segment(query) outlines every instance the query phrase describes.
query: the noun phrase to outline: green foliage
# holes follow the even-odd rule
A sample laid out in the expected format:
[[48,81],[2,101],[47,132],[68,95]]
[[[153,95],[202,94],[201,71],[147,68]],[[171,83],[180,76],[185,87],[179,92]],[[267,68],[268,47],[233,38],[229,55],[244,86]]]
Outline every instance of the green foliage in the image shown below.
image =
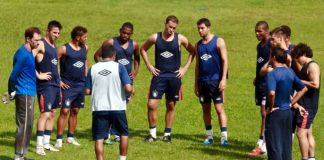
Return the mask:
[[[172,143],[168,144],[161,142],[164,126],[165,101],[161,101],[158,113],[158,141],[150,144],[142,142],[148,131],[146,104],[146,99],[151,77],[142,60],[139,73],[135,82],[136,94],[128,107],[127,115],[129,123],[130,137],[128,159],[160,159],[262,159],[266,157],[248,157],[247,153],[254,147],[259,134],[260,118],[259,108],[254,105],[254,89],[252,82],[255,74],[256,46],[257,42],[254,32],[254,25],[258,20],[267,20],[271,28],[284,24],[289,25],[292,29],[292,42],[296,44],[300,42],[305,42],[313,48],[314,58],[320,65],[324,64],[323,45],[322,41],[324,16],[324,2],[319,0],[305,1],[300,0],[294,1],[262,1],[258,0],[208,1],[181,0],[173,1],[164,0],[156,1],[134,0],[135,1],[81,0],[76,1],[68,0],[38,0],[34,1],[14,0],[9,1],[0,0],[0,53],[2,61],[0,68],[1,77],[0,92],[5,92],[7,88],[7,82],[12,66],[13,55],[16,50],[24,41],[23,33],[28,26],[39,26],[45,34],[46,24],[53,19],[59,20],[64,26],[57,44],[62,45],[70,40],[70,30],[77,25],[82,25],[88,28],[88,39],[87,43],[89,47],[88,60],[93,64],[93,54],[105,39],[118,35],[118,31],[122,23],[126,21],[132,22],[135,27],[133,38],[141,44],[153,33],[163,30],[166,15],[175,14],[180,20],[177,31],[188,37],[189,41],[194,44],[200,39],[197,31],[196,22],[199,18],[206,17],[211,20],[214,33],[225,39],[228,51],[229,61],[229,79],[227,83],[225,108],[228,116],[229,147],[225,148],[219,147],[217,143],[210,146],[201,145],[205,134],[200,104],[193,93],[194,85],[194,61],[183,80],[184,100],[177,103],[175,120],[172,132]],[[28,156],[37,159],[95,159],[94,148],[94,143],[91,139],[91,116],[90,97],[86,97],[86,108],[80,111],[76,135],[82,146],[76,147],[65,144],[59,153],[50,153],[45,157],[40,157],[35,154],[35,145],[36,136],[33,135]],[[0,104],[0,159],[9,159],[13,157],[14,150],[13,146],[15,138],[15,114],[14,102],[8,105]],[[324,116],[322,107],[323,99],[321,99],[319,109],[313,130],[317,142],[316,155],[317,159],[324,159],[323,136],[319,133],[324,132],[323,123],[320,119]],[[117,143],[105,146],[105,159],[117,159],[119,154]],[[219,134],[217,116],[213,110],[214,139],[218,142]],[[297,137],[294,138],[293,159],[300,159]],[[35,112],[34,134],[39,113],[37,103],[35,103]],[[149,51],[149,56],[152,61],[154,57],[154,46]],[[187,53],[183,50],[183,64],[187,57]],[[52,144],[55,140],[56,125],[52,137]]]

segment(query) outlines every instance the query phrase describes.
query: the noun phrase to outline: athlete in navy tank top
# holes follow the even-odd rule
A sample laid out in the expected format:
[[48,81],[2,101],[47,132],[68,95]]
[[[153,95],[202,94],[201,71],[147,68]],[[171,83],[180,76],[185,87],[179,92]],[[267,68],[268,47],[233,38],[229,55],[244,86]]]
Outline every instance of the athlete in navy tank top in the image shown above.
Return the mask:
[[113,39],[114,41],[113,45],[116,51],[116,57],[115,61],[118,62],[126,67],[128,74],[130,74],[132,70],[132,61],[134,49],[133,42],[133,40],[131,39],[128,40],[128,47],[126,49],[122,48],[122,47],[118,39],[118,37],[114,37]]
[[155,48],[155,67],[160,70],[160,72],[159,76],[164,77],[176,77],[176,71],[180,68],[181,62],[181,50],[180,52],[178,37],[178,33],[174,32],[174,37],[172,41],[167,41],[162,38],[162,32],[158,32],[157,35],[156,43]]

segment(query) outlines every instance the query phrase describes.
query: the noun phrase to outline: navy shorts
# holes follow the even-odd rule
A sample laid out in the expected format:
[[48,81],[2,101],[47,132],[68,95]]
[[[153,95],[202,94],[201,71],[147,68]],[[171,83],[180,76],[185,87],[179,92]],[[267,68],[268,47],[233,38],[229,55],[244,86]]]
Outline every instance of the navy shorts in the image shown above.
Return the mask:
[[261,106],[265,106],[266,104],[266,91],[260,90],[256,88],[255,91],[255,101],[256,105]]
[[112,125],[115,131],[114,135],[115,134],[119,136],[128,136],[128,125],[125,111],[94,111],[92,114],[92,134],[93,140],[107,139],[108,138],[108,134],[111,125]]
[[315,117],[317,113],[318,112],[311,109],[307,109],[308,113],[308,115],[304,116],[302,116],[298,110],[296,113],[296,125],[300,128],[305,129],[309,129],[311,125],[312,124]]
[[217,104],[223,103],[223,92],[219,91],[219,81],[200,81],[202,82],[198,82],[199,100],[201,104],[211,103],[211,101],[212,99],[214,103]]
[[55,109],[60,107],[61,105],[61,99],[60,92],[60,88],[57,86],[47,85],[49,86],[46,86],[39,88],[37,92],[38,98],[39,108],[41,113],[47,112],[51,112],[52,109]]
[[179,78],[175,77],[161,77],[157,76],[152,78],[151,83],[149,94],[149,99],[162,99],[163,94],[165,93],[166,100],[174,101],[178,101],[182,99],[181,82],[181,81]]
[[85,87],[83,86],[77,86],[64,90],[62,88],[62,108],[82,108],[84,107],[85,91]]

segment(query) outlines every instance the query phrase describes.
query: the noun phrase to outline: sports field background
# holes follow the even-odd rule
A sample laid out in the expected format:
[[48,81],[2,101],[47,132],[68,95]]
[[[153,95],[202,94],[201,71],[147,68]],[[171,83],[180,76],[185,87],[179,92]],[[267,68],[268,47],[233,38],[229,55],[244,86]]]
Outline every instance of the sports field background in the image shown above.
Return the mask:
[[[304,42],[310,45],[314,53],[314,59],[319,63],[323,74],[324,64],[323,30],[324,26],[324,1],[319,0],[303,1],[305,0],[271,1],[254,0],[212,1],[197,1],[193,0],[173,1],[164,0],[156,1],[135,0],[131,1],[121,0],[117,1],[99,0],[36,0],[32,1],[18,0],[0,0],[0,54],[1,58],[0,69],[0,93],[7,91],[7,82],[12,66],[13,54],[24,41],[23,31],[30,26],[39,26],[45,34],[46,25],[49,21],[55,19],[61,22],[63,26],[60,37],[57,42],[58,46],[70,41],[70,30],[77,25],[85,26],[88,30],[88,42],[89,50],[88,57],[90,64],[94,63],[93,54],[105,39],[118,35],[118,31],[122,23],[128,21],[132,22],[135,27],[133,38],[141,44],[153,33],[163,30],[165,17],[173,13],[181,20],[176,31],[184,34],[193,45],[200,39],[196,27],[196,22],[199,18],[206,17],[212,21],[212,31],[225,39],[228,51],[229,63],[229,79],[227,83],[225,107],[228,118],[228,128],[229,146],[225,148],[218,147],[218,143],[208,146],[201,145],[205,134],[200,105],[193,92],[194,86],[194,62],[182,80],[184,100],[177,104],[175,121],[172,130],[172,143],[165,143],[161,141],[163,135],[165,106],[163,99],[160,104],[158,112],[158,141],[151,143],[144,143],[143,139],[147,135],[148,126],[146,114],[146,99],[151,77],[142,59],[139,72],[135,84],[136,95],[128,106],[127,113],[130,133],[128,158],[137,160],[156,159],[160,160],[221,159],[264,159],[264,156],[250,158],[246,155],[254,146],[259,135],[260,117],[259,108],[254,105],[254,88],[252,84],[255,72],[256,54],[257,41],[254,32],[255,23],[260,20],[266,20],[272,28],[285,24],[292,28],[292,43]],[[91,116],[90,97],[86,97],[86,107],[80,112],[77,129],[75,136],[82,145],[78,147],[65,144],[60,152],[56,153],[47,152],[47,157],[41,157],[35,154],[36,124],[39,113],[37,102],[35,107],[34,135],[27,156],[36,159],[78,159],[82,160],[95,159],[93,144],[91,140]],[[0,160],[12,159],[14,153],[15,117],[15,110],[14,103],[7,105],[0,103]],[[319,111],[314,123],[313,130],[317,144],[316,153],[316,159],[324,159],[323,96],[323,92],[321,92]],[[105,159],[118,159],[118,144],[105,145]],[[217,143],[219,139],[219,129],[216,114],[213,110],[214,137]],[[293,159],[300,159],[300,155],[297,138],[295,138],[293,148]],[[153,63],[154,53],[154,46],[149,51],[149,56]],[[56,125],[50,142],[54,143],[56,138]],[[187,52],[183,49],[183,63],[187,57]]]

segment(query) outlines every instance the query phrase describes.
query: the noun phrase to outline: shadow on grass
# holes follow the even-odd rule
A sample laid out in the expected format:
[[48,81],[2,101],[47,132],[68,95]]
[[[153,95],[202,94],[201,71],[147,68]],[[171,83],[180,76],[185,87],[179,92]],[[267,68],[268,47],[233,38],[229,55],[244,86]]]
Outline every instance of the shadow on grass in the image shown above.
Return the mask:
[[0,160],[12,160],[14,158],[12,157],[4,156],[0,156]]

